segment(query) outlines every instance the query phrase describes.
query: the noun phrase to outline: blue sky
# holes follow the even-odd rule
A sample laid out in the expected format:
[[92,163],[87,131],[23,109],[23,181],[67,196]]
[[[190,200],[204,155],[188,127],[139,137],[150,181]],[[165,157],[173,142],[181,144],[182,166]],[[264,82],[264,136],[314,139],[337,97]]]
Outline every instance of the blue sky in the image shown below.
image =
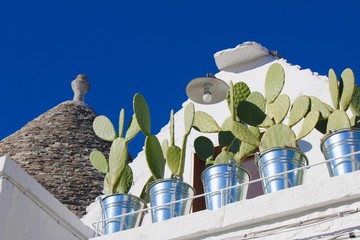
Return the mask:
[[[357,0],[329,1],[251,1],[229,0],[219,1],[207,0],[191,1],[187,0],[177,1],[132,1],[50,0],[36,1],[14,0],[15,1],[0,1],[0,140],[11,134],[36,117],[64,101],[72,99],[71,81],[80,73],[87,74],[91,87],[84,100],[100,115],[106,115],[116,124],[120,109],[125,108],[127,122],[132,114],[132,96],[138,92],[145,96],[149,104],[152,117],[152,132],[156,133],[168,122],[170,109],[179,110],[186,99],[185,89],[188,82],[197,77],[204,77],[207,72],[218,72],[213,56],[216,51],[234,47],[246,41],[256,41],[270,50],[276,50],[291,63],[326,75],[330,66],[339,73],[346,67],[352,68],[356,76],[360,74],[360,24],[359,4]],[[130,146],[131,154],[136,156],[137,152],[141,150],[143,140],[139,137]]]

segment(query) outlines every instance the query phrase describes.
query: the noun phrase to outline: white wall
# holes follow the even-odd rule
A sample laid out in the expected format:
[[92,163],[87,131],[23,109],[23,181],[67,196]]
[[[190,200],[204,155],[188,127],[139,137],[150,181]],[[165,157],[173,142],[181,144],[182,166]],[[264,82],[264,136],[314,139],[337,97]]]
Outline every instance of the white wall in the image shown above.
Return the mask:
[[174,239],[199,239],[216,240],[223,239],[229,240],[252,239],[256,238],[269,240],[296,239],[336,239],[330,238],[342,233],[347,237],[338,239],[348,239],[349,233],[354,232],[358,238],[360,234],[360,171],[316,181],[288,189],[231,204],[214,211],[207,210],[180,217],[174,218],[166,221],[95,238],[93,240],[147,239],[167,240]]
[[[325,163],[306,170],[304,181],[302,186],[250,199],[227,206],[214,212],[204,211],[156,224],[151,224],[149,213],[142,228],[125,231],[110,236],[105,236],[99,239],[186,239],[242,239],[238,237],[254,231],[260,231],[280,227],[301,219],[310,219],[351,209],[360,208],[360,186],[357,182],[360,176],[359,172],[330,179]],[[250,87],[251,91],[258,91],[264,94],[264,82],[267,71],[272,63],[279,63],[283,66],[286,77],[284,88],[282,92],[288,94],[292,102],[298,96],[303,94],[315,96],[330,104],[330,96],[328,86],[328,80],[326,76],[320,76],[308,69],[303,70],[298,66],[287,63],[285,59],[279,59],[269,55],[267,49],[256,43],[246,43],[233,49],[228,49],[215,54],[215,61],[220,70],[215,76],[228,83],[243,81]],[[350,228],[358,228],[359,212],[345,218],[333,220],[322,225],[316,224],[302,228],[294,228],[284,233],[276,232],[275,237],[269,235],[266,239],[301,239],[325,233],[330,233]],[[315,130],[300,142],[300,149],[307,155],[310,165],[325,162],[320,150],[320,140],[323,135]],[[145,163],[143,152],[131,163],[135,174],[132,193],[139,195],[143,185],[150,175]],[[207,112],[215,118],[219,125],[230,115],[226,101],[211,105],[195,104],[195,109]],[[193,149],[192,143],[201,133],[192,130],[188,142],[184,179],[188,183],[192,182],[191,170]],[[176,138],[176,143],[180,145],[184,128],[183,119],[183,108],[175,114]],[[166,125],[158,135],[161,139],[168,136],[168,129]],[[217,143],[217,134],[208,134],[215,144]],[[299,130],[301,126],[296,126],[295,132]],[[191,100],[187,100],[183,105],[184,106]],[[163,229],[172,229],[167,232]]]
[[0,157],[0,239],[7,240],[39,240],[46,239],[57,240],[55,239],[63,240],[88,239],[94,236],[93,230],[86,226],[69,210],[56,199],[31,177],[24,172],[17,164],[8,157]]

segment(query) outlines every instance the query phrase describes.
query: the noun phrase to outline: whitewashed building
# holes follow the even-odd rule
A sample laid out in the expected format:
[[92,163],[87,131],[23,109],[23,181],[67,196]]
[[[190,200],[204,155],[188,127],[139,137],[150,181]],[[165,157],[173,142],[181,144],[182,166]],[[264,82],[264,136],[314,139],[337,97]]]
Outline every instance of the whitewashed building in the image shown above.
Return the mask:
[[[0,217],[0,239],[92,239],[96,240],[119,239],[313,239],[337,239],[360,238],[360,171],[335,177],[330,177],[320,150],[321,133],[314,131],[299,142],[300,149],[308,156],[309,166],[306,170],[303,185],[265,195],[258,192],[239,202],[227,205],[215,211],[196,209],[198,211],[184,216],[153,224],[148,213],[141,227],[103,236],[96,232],[95,223],[101,219],[100,207],[98,201],[88,206],[88,214],[81,219],[77,218],[20,169],[7,157],[0,158]],[[330,102],[327,76],[320,76],[309,69],[302,70],[299,66],[293,65],[254,42],[246,42],[233,48],[215,53],[214,58],[219,71],[215,76],[227,83],[243,81],[254,91],[264,92],[264,80],[269,66],[276,62],[284,67],[286,78],[283,93],[287,93],[292,101],[299,95],[313,95],[326,102]],[[188,142],[186,157],[184,181],[194,185],[200,174],[196,168],[197,160],[194,154],[193,141],[202,133],[192,130]],[[134,184],[131,194],[139,195],[150,173],[145,164],[144,153],[140,152],[130,165],[134,172]],[[209,113],[220,125],[230,115],[226,101],[211,105],[195,104],[195,109]],[[183,122],[183,108],[175,114],[175,139],[177,146],[182,142]],[[157,134],[160,140],[169,137],[169,129],[167,125]],[[207,134],[215,144],[217,144],[217,134]],[[249,169],[252,176],[256,176],[256,168]],[[254,183],[253,192],[259,186]],[[184,101],[183,107],[191,100]],[[165,174],[170,177],[170,171]]]

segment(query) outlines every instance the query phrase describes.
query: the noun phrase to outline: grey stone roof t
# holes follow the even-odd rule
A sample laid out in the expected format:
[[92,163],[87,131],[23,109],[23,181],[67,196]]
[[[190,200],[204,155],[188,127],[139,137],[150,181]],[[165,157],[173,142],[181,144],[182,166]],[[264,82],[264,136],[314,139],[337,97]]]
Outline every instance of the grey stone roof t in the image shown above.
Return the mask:
[[[79,217],[83,216],[86,211],[86,207],[92,203],[97,196],[101,195],[103,187],[103,176],[92,167],[89,158],[90,153],[94,148],[105,153],[109,153],[110,143],[102,140],[96,136],[92,128],[92,124],[96,114],[94,110],[83,102],[85,93],[90,87],[85,75],[78,75],[72,84],[75,93],[73,101],[66,101],[51,109],[28,123],[22,128],[11,135],[0,141],[0,156],[7,155],[17,162],[28,174],[32,176],[47,190]],[[76,92],[78,88],[80,91]]]

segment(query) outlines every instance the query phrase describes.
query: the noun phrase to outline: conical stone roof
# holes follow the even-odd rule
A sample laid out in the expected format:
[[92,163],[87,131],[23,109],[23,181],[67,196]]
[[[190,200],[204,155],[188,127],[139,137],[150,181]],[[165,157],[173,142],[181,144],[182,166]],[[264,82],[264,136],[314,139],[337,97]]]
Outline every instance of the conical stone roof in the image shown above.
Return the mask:
[[31,121],[18,131],[4,139],[0,141],[0,156],[7,155],[17,162],[28,174],[32,176],[47,190],[79,217],[83,216],[86,212],[86,207],[92,203],[97,196],[101,195],[103,187],[103,176],[93,168],[89,159],[89,155],[94,148],[108,154],[110,147],[110,143],[102,140],[96,136],[92,128],[92,124],[96,114],[94,110],[83,102],[84,96],[89,87],[86,77],[83,75],[80,75],[73,81],[72,86],[75,93],[73,101],[67,101],[62,103]]

